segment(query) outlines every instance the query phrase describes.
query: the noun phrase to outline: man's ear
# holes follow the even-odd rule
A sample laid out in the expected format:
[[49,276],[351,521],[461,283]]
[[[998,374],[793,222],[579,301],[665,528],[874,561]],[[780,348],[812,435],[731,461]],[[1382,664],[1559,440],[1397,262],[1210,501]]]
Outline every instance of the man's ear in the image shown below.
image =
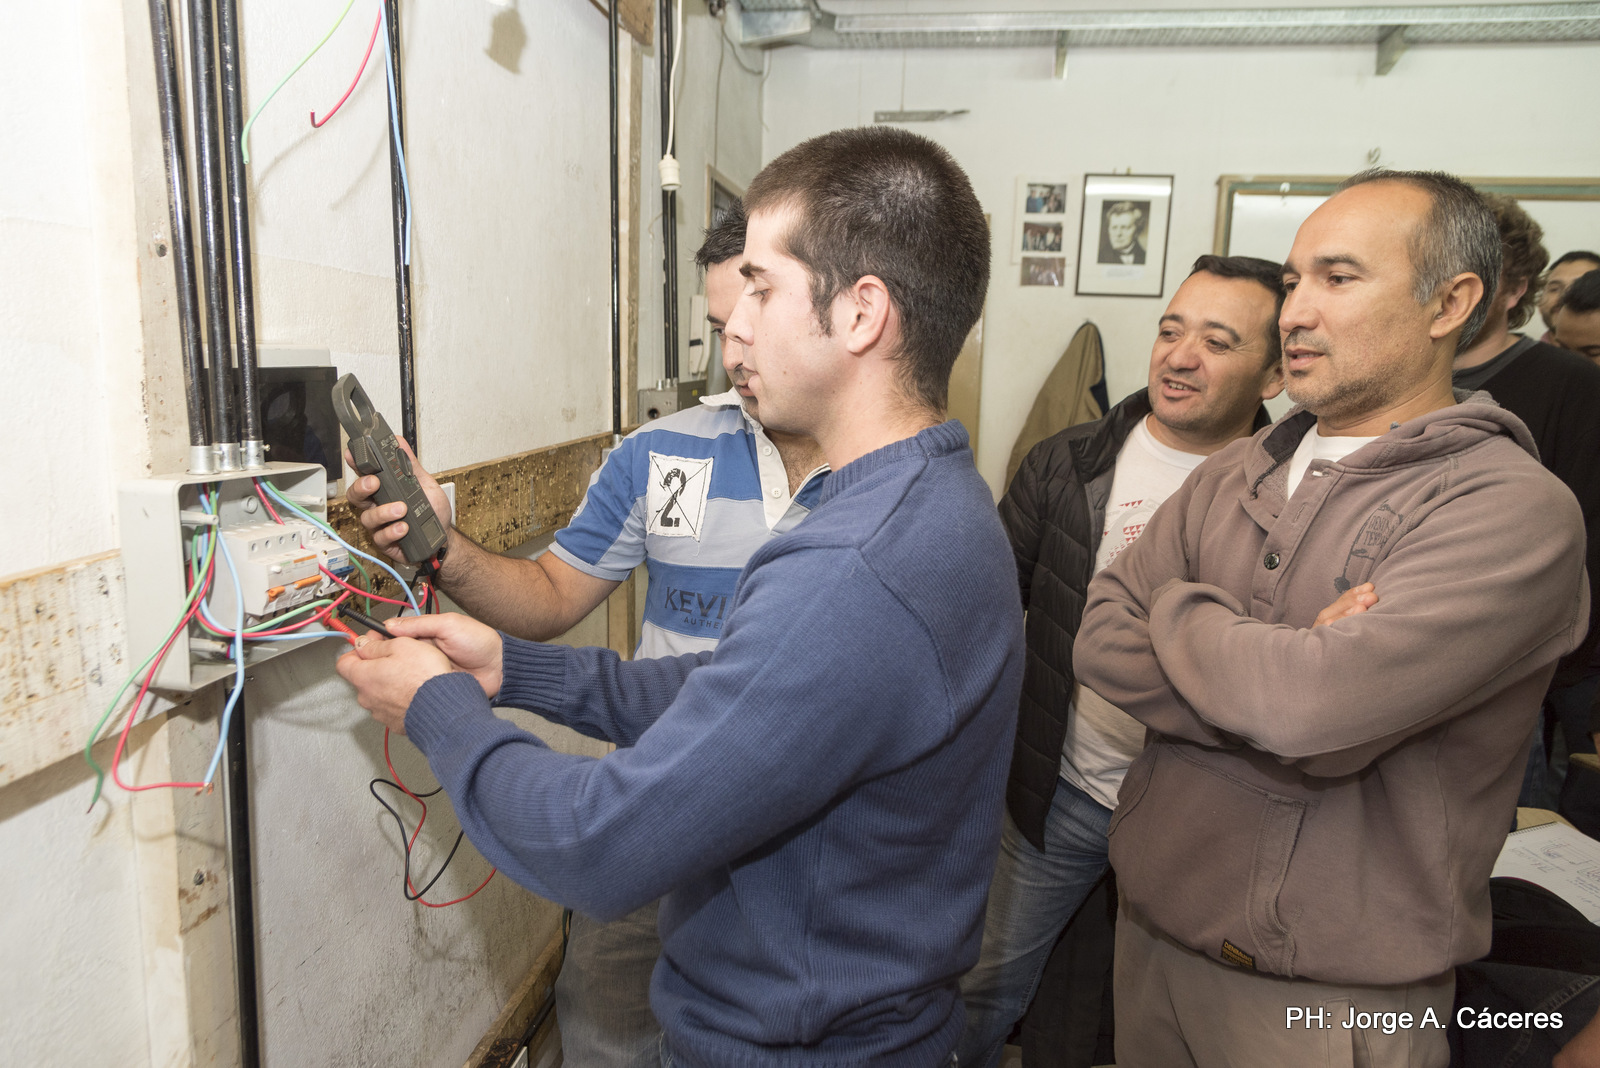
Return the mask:
[[1438,303],[1430,329],[1430,337],[1437,341],[1461,328],[1484,295],[1484,283],[1477,274],[1464,272],[1445,282],[1435,299]]
[[862,355],[880,343],[896,316],[886,285],[876,275],[864,275],[843,293],[835,305],[835,330],[841,330],[846,349],[853,355]]

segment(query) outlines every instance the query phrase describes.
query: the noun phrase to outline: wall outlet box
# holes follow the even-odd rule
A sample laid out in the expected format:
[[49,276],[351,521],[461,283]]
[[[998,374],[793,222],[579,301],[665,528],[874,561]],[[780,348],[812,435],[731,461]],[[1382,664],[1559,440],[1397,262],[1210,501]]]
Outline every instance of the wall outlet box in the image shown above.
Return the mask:
[[[217,489],[216,529],[229,546],[244,597],[247,627],[338,590],[320,568],[339,574],[350,570],[347,551],[318,528],[276,505],[284,524],[274,521],[252,480],[258,478],[323,524],[327,517],[326,472],[319,463],[269,463],[264,468],[202,475],[179,474],[122,483],[119,492],[121,538],[127,596],[127,661],[138,665],[165,644],[185,610],[188,591],[189,552],[195,531],[208,528],[199,495],[208,486]],[[234,663],[219,651],[221,644],[192,619],[162,661],[152,685],[161,690],[188,692],[235,673]],[[238,598],[219,547],[208,603],[211,616],[231,631],[236,619]],[[247,666],[320,639],[307,637],[304,641],[262,642],[243,646]]]

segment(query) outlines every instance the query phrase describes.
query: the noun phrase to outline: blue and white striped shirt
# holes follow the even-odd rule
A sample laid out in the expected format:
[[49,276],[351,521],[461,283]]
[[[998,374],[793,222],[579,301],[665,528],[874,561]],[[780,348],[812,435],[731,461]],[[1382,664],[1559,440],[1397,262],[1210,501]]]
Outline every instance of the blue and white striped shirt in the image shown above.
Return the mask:
[[640,562],[647,563],[649,578],[639,657],[663,657],[715,648],[737,580],[749,556],[764,543],[800,523],[819,498],[826,466],[809,473],[799,492],[790,498],[788,476],[779,454],[759,423],[744,412],[737,390],[702,399],[699,405],[648,423],[623,440],[592,478],[586,495],[568,526],[556,534],[552,553],[584,573],[607,580],[623,581]]

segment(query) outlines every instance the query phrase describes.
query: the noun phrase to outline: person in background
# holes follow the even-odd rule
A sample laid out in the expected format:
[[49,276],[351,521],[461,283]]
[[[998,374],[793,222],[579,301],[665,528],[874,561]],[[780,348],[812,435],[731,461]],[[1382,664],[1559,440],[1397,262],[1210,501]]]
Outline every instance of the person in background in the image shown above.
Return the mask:
[[[1472,187],[1448,174],[1375,170],[1351,178],[1301,225],[1285,265],[1281,320],[1288,392],[1299,407],[1272,426],[1211,456],[1153,518],[1142,535],[1093,580],[1073,656],[1080,681],[1150,729],[1150,742],[1126,774],[1108,836],[1121,898],[1114,973],[1119,1068],[1357,1063],[1445,1068],[1455,966],[1490,948],[1489,874],[1512,818],[1540,703],[1560,658],[1579,645],[1588,617],[1583,518],[1572,493],[1542,466],[1522,421],[1481,394],[1459,399],[1450,383],[1458,343],[1479,333],[1500,275],[1501,243],[1493,214]],[[1372,584],[1375,602],[1320,626],[1330,598]],[[1383,1013],[1408,1014],[1413,1026],[1385,1028]]]
[[1543,464],[1572,491],[1583,513],[1586,533],[1586,564],[1590,595],[1589,631],[1582,644],[1560,662],[1544,702],[1544,729],[1536,732],[1519,805],[1555,809],[1561,783],[1552,775],[1545,738],[1559,724],[1568,753],[1595,751],[1590,732],[1590,714],[1600,687],[1600,668],[1593,661],[1600,635],[1600,433],[1596,433],[1596,413],[1600,413],[1600,367],[1574,354],[1514,332],[1530,320],[1534,310],[1536,285],[1547,259],[1540,227],[1513,198],[1490,194],[1484,197],[1495,217],[1502,244],[1503,268],[1479,335],[1454,360],[1453,386],[1468,392],[1484,389],[1528,427]]
[[1552,317],[1556,306],[1569,285],[1578,278],[1590,271],[1600,269],[1600,254],[1583,250],[1566,252],[1554,261],[1540,284],[1538,292],[1538,309],[1547,331],[1541,340],[1551,343]]
[[[961,982],[968,1021],[957,1052],[960,1063],[984,1068],[997,1062],[1007,1035],[1029,1006],[1053,943],[1108,867],[1106,829],[1123,775],[1144,744],[1144,727],[1074,679],[1071,651],[1090,578],[1135,540],[1158,507],[1208,455],[1269,422],[1260,404],[1283,390],[1277,317],[1283,294],[1280,265],[1260,258],[1201,256],[1161,316],[1145,387],[1124,399],[1100,420],[1066,429],[1032,448],[999,506],[1010,539],[1026,615],[1027,668],[1007,792],[1007,812],[978,965]],[[1102,997],[1094,991],[1091,1000],[1097,1014]]]
[[1595,361],[1600,361],[1600,269],[1582,275],[1568,286],[1552,314],[1552,343]]
[[[591,479],[585,498],[549,552],[531,561],[492,554],[452,527],[439,585],[470,615],[519,637],[543,642],[563,633],[592,611],[642,562],[650,575],[638,656],[654,658],[715,649],[739,574],[755,547],[795,527],[816,504],[827,468],[815,440],[763,427],[742,366],[743,346],[724,336],[723,359],[734,389],[649,423],[623,441]],[[621,1068],[656,1063],[660,1028],[648,1005],[651,976],[660,952],[655,902],[607,924],[575,911],[555,992],[565,1057],[574,1065]],[[707,234],[695,260],[704,273],[709,324],[720,336],[745,285],[739,272],[747,227],[742,205],[736,202]],[[389,549],[405,534],[404,504],[372,505],[377,479],[368,476],[353,483],[348,498],[379,545]],[[430,475],[413,465],[436,511],[449,524],[449,502]]]
[[[906,131],[880,125],[822,135],[782,153],[749,184],[742,272],[747,284],[725,328],[764,426],[815,439],[831,468],[817,505],[801,526],[754,549],[728,602],[722,640],[713,651],[623,663],[613,652],[525,643],[455,613],[390,620],[395,638],[362,645],[338,666],[380,723],[409,732],[453,802],[466,834],[504,874],[539,894],[605,920],[664,896],[650,1003],[662,1027],[661,1064],[930,1067],[948,1063],[962,1024],[957,980],[977,959],[1022,674],[1022,618],[1005,534],[959,422],[944,419],[951,368],[982,307],[991,269],[988,223],[966,175],[942,147]],[[557,753],[492,712],[491,697],[622,746],[600,759]]]

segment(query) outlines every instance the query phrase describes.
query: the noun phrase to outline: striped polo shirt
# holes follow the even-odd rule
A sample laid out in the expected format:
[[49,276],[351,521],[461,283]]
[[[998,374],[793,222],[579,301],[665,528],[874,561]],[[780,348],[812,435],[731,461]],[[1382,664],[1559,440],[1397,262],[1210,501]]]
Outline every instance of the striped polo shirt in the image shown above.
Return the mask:
[[584,499],[567,527],[557,533],[551,552],[586,575],[622,582],[641,561],[648,566],[647,602],[637,657],[661,657],[711,649],[716,645],[739,574],[752,553],[762,544],[800,523],[817,501],[827,467],[812,471],[792,498],[782,459],[759,423],[745,412],[736,390],[701,399],[698,406],[654,420],[623,439],[593,476]]

